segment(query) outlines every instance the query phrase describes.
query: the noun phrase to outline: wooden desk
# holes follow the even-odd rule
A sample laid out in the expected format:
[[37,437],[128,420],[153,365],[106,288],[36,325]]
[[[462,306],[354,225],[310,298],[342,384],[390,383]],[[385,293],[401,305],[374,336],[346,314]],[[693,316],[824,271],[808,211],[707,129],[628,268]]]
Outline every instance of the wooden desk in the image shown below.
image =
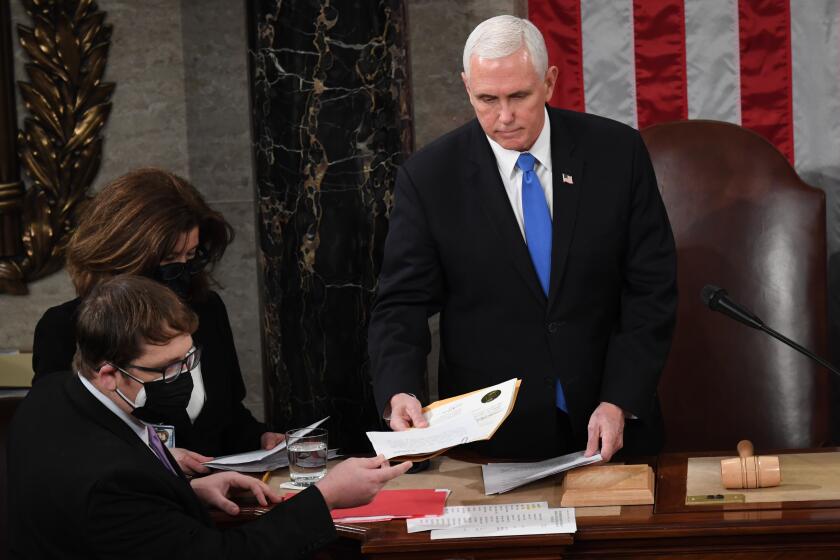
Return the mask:
[[[431,541],[428,533],[406,534],[404,521],[338,527],[341,538],[334,548],[323,551],[319,558],[425,559],[576,558],[669,558],[684,557],[693,559],[804,558],[840,558],[840,502],[794,502],[757,504],[685,505],[685,482],[688,454],[665,454],[653,461],[657,476],[656,500],[654,506],[624,506],[619,511],[580,511],[589,515],[577,517],[578,530],[576,534]],[[500,496],[484,497],[479,467],[445,458],[428,472],[400,477],[389,487],[448,488],[453,490],[449,505],[489,502],[500,503],[547,500],[552,507],[559,507],[559,476]],[[262,512],[256,509],[245,509],[237,519],[216,517],[223,525],[236,524]]]

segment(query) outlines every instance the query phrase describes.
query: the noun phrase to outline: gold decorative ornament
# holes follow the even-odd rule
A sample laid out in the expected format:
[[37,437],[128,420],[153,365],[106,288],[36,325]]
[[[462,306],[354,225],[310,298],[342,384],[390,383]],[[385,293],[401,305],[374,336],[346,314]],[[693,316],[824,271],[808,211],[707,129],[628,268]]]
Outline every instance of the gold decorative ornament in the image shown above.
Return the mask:
[[[16,178],[0,177],[0,225],[4,209],[19,208],[21,225],[19,234],[23,252],[15,256],[0,258],[0,293],[27,294],[26,283],[53,273],[63,265],[64,247],[74,227],[79,208],[88,198],[87,192],[100,167],[102,148],[101,130],[109,115],[114,84],[102,82],[109,47],[112,28],[104,23],[106,14],[91,0],[22,0],[33,27],[18,25],[19,42],[29,62],[24,65],[29,82],[17,82],[28,115],[17,135],[17,153],[32,183],[24,190]],[[1,227],[0,242],[9,234],[9,227]],[[14,103],[13,96],[6,96],[5,103]]]

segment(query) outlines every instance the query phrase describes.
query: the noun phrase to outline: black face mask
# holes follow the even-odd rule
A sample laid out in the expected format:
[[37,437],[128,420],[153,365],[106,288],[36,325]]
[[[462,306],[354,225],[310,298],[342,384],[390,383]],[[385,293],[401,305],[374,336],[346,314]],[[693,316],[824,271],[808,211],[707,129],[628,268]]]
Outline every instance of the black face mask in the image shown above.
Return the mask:
[[159,266],[154,273],[154,279],[170,289],[183,299],[187,299],[189,295],[191,285],[192,275],[186,263],[179,263],[177,262]]
[[192,282],[192,277],[202,271],[207,263],[206,253],[203,248],[199,248],[194,258],[188,260],[184,263],[176,262],[158,266],[153,275],[153,278],[170,289],[183,299],[189,299]]
[[178,426],[189,424],[189,418],[186,411],[193,388],[193,382],[192,375],[187,372],[180,375],[172,383],[165,383],[161,381],[145,383],[143,387],[146,394],[146,400],[143,406],[135,408],[131,414],[148,423],[169,423]]

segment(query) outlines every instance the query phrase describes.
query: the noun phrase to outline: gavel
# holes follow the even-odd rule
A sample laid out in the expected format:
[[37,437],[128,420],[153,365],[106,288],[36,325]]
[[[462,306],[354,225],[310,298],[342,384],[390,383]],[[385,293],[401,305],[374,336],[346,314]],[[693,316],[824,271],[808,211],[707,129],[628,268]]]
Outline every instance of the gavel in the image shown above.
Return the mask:
[[743,488],[752,489],[778,486],[781,481],[781,475],[779,459],[777,456],[754,456],[754,446],[749,440],[741,440],[737,446],[739,457],[722,459],[720,463],[722,485],[728,489],[738,489]]

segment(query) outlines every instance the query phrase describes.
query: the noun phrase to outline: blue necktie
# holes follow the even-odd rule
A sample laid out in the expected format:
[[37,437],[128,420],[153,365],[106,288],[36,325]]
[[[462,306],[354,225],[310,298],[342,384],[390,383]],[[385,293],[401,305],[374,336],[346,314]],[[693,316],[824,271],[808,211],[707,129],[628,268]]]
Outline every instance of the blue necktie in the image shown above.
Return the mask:
[[[519,154],[516,165],[523,172],[522,187],[522,202],[524,227],[527,246],[544,293],[548,296],[551,264],[552,226],[551,216],[541,184],[534,169],[535,157],[528,152]],[[565,412],[567,408],[562,388],[558,380],[556,384],[556,406]]]

